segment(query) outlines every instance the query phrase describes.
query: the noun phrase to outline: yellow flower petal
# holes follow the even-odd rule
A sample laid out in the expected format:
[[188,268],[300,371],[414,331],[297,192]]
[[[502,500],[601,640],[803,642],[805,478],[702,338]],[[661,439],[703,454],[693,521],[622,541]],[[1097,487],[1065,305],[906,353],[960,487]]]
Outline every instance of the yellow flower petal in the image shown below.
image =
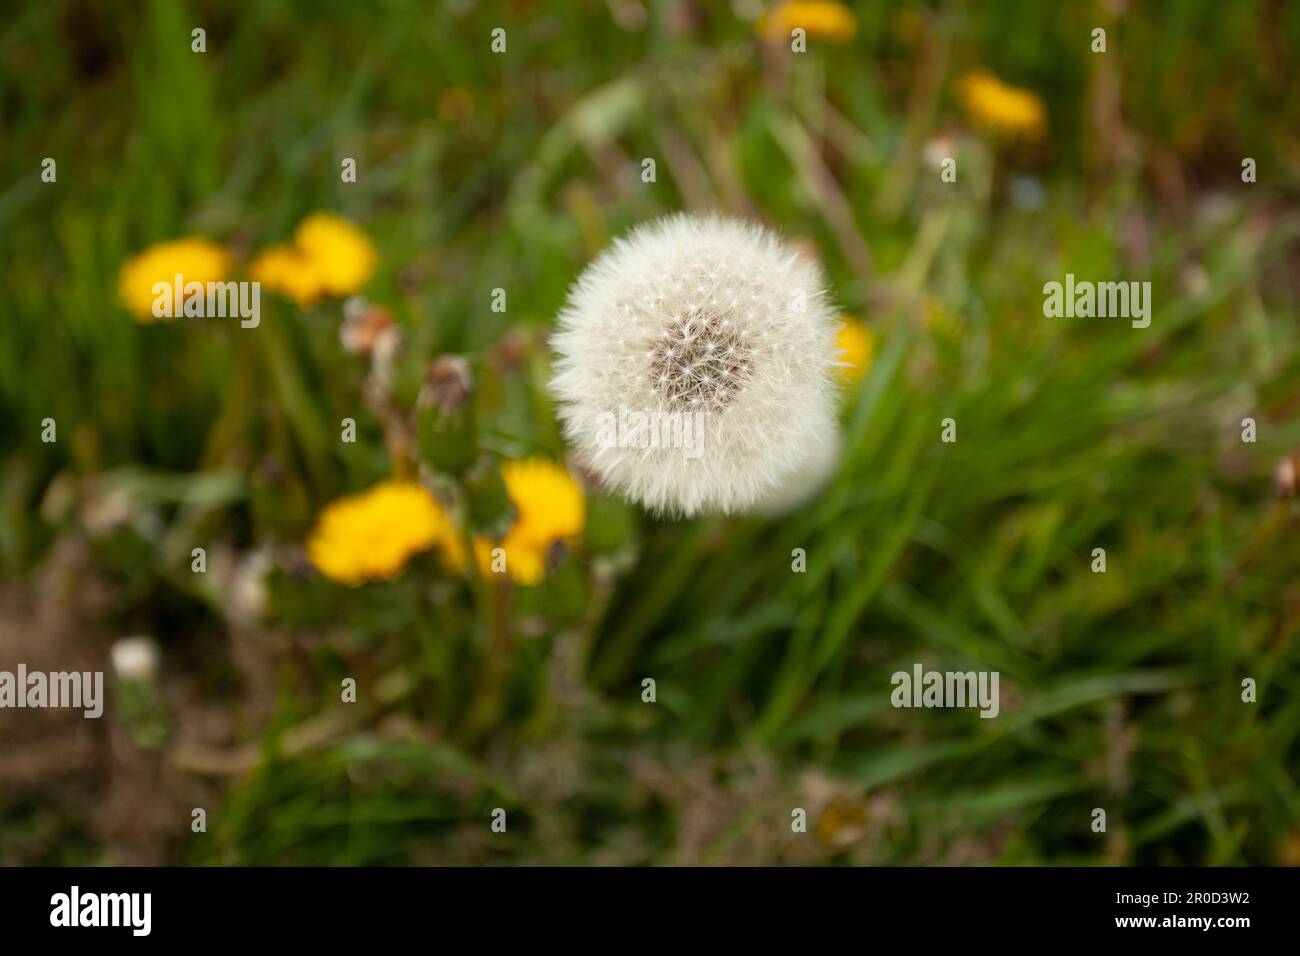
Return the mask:
[[758,19],[758,32],[770,41],[788,40],[794,28],[802,28],[808,38],[818,38],[839,43],[847,42],[855,36],[857,24],[852,11],[844,4],[830,0],[784,0]]
[[503,481],[517,513],[515,523],[502,541],[494,543],[482,538],[475,541],[475,551],[480,569],[486,574],[492,572],[492,550],[497,547],[504,549],[507,574],[519,584],[532,585],[542,581],[552,545],[557,542],[570,543],[582,533],[585,520],[585,499],[578,483],[563,467],[542,458],[506,462],[501,469]]
[[295,247],[307,259],[326,292],[332,295],[345,295],[358,291],[370,277],[374,270],[376,259],[374,247],[366,235],[349,221],[328,213],[316,213],[306,217],[295,232]]
[[495,552],[499,549],[504,560],[504,569],[511,579],[522,585],[535,585],[544,578],[549,550],[520,536],[512,530],[501,542],[493,542],[483,538],[476,539],[474,543],[476,558],[481,575],[497,573],[501,565],[496,563],[498,556]]
[[124,304],[140,321],[151,322],[157,319],[153,312],[155,282],[164,282],[171,288],[177,274],[181,275],[183,283],[196,282],[203,283],[225,281],[230,268],[230,258],[223,247],[207,239],[191,237],[156,244],[128,261],[122,267],[119,278],[119,293]]
[[1006,84],[988,71],[977,70],[966,74],[959,82],[959,94],[967,111],[977,124],[1001,133],[1037,138],[1046,130],[1046,108],[1041,98],[1031,91]]
[[251,279],[259,282],[265,289],[282,294],[303,306],[308,306],[320,299],[324,293],[324,284],[314,262],[292,246],[279,245],[263,250],[249,265],[249,274]]
[[585,519],[585,500],[581,488],[565,468],[542,458],[506,462],[501,469],[503,482],[518,514],[512,533],[518,533],[520,539],[549,546],[553,541],[573,538],[581,534]]
[[322,510],[307,543],[308,559],[326,576],[341,583],[357,585],[370,580],[393,579],[415,554],[439,544],[450,559],[455,556],[457,543],[455,530],[443,508],[426,488],[415,482],[391,480],[382,483],[364,492],[337,499]]
[[873,350],[873,337],[863,322],[854,319],[846,318],[837,335],[836,345],[841,365],[838,372],[845,381],[855,381],[861,378],[870,366]]

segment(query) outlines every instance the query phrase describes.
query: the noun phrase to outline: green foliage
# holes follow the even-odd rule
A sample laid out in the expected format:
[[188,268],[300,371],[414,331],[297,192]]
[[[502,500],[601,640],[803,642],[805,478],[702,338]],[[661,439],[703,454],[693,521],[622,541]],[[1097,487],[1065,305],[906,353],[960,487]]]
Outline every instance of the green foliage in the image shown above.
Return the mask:
[[[0,564],[39,601],[60,541],[90,540],[90,565],[112,593],[83,639],[100,650],[130,628],[159,638],[169,674],[232,712],[232,767],[213,788],[208,834],[191,835],[182,809],[169,859],[230,864],[729,862],[1277,864],[1300,853],[1300,566],[1294,502],[1274,492],[1274,468],[1300,445],[1296,144],[1300,91],[1287,69],[1300,45],[1300,10],[1267,2],[1138,4],[1114,21],[1102,5],[862,3],[854,42],[765,50],[729,4],[648,4],[640,27],[621,25],[602,4],[289,4],[145,3],[137,14],[71,0],[27,5],[0,36],[0,104],[5,120],[0,199]],[[393,582],[345,589],[314,574],[300,550],[320,506],[394,472],[388,422],[362,395],[366,364],[340,347],[338,302],[302,310],[265,292],[258,330],[206,320],[141,326],[116,298],[121,263],[158,240],[203,234],[245,253],[287,240],[304,214],[326,208],[362,224],[380,254],[366,297],[392,311],[404,334],[398,413],[412,412],[424,364],[443,353],[468,355],[475,369],[473,421],[487,460],[565,453],[548,397],[545,336],[571,282],[591,256],[631,225],[679,208],[718,208],[767,220],[822,255],[838,302],[872,328],[876,350],[867,376],[845,389],[843,462],[833,482],[798,512],[781,517],[659,521],[619,502],[590,497],[586,537],[534,588],[506,588],[423,556]],[[1050,131],[1040,144],[1003,143],[967,129],[954,83],[975,66],[1040,94]],[[890,708],[890,675],[919,661],[934,670],[999,670],[1002,714]],[[1120,320],[1043,318],[1041,286],[1064,277],[1151,280],[1156,311],[1147,330]],[[107,840],[0,783],[0,817],[56,863],[96,858]],[[239,619],[227,586],[194,582],[187,559],[194,540],[233,556],[269,555],[267,610],[256,626]],[[869,816],[868,838],[840,846],[829,822],[804,837],[788,833],[791,807],[824,808],[826,786]],[[130,520],[99,536],[85,514],[112,492],[129,503]],[[933,139],[958,160],[958,182],[942,185],[924,150]],[[143,745],[172,760],[177,738],[158,743],[153,703]],[[1108,53],[1088,52],[1092,26],[1108,27]],[[494,26],[508,29],[508,54],[488,52]],[[1107,808],[1110,833],[1090,832],[1091,808]],[[341,418],[357,419],[357,444],[337,441]],[[58,158],[58,184],[40,182],[42,157]],[[507,835],[487,829],[493,807],[509,811]],[[339,681],[357,678],[358,703],[340,703]],[[1259,183],[1240,182],[1242,157],[1258,160]],[[341,158],[357,159],[358,182],[339,183]],[[208,53],[190,53],[192,27],[206,27]],[[657,183],[640,182],[643,156],[657,157]],[[39,441],[44,417],[58,421],[58,444]],[[1258,442],[1240,441],[1243,417],[1258,420]],[[1026,183],[1042,192],[1042,206],[1015,199]],[[496,287],[509,291],[508,312],[489,308]],[[1258,703],[1241,701],[1245,677],[1258,681]],[[957,421],[957,442],[939,441],[944,418]],[[791,572],[792,549],[806,550],[807,572]],[[644,678],[656,680],[656,704],[641,702]],[[0,860],[28,852],[0,837]]]

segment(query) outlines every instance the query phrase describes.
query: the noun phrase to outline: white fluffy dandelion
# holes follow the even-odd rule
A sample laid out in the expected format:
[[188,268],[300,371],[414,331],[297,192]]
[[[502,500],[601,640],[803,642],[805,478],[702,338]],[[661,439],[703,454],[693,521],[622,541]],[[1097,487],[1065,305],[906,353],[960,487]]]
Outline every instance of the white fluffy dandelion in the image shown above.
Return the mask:
[[820,444],[804,463],[772,490],[755,502],[752,510],[756,513],[768,517],[777,517],[793,511],[807,504],[829,484],[839,466],[842,442],[838,432],[833,431],[828,439]]
[[616,491],[654,511],[690,515],[702,511],[734,512],[748,509],[821,454],[835,434],[836,313],[829,305],[819,267],[762,227],[732,220],[679,215],[640,227],[597,258],[574,284],[552,341],[558,356],[553,384],[565,430],[582,463]]
[[125,681],[147,683],[153,681],[159,669],[160,653],[157,643],[150,636],[132,636],[119,639],[110,647],[110,658],[114,672]]

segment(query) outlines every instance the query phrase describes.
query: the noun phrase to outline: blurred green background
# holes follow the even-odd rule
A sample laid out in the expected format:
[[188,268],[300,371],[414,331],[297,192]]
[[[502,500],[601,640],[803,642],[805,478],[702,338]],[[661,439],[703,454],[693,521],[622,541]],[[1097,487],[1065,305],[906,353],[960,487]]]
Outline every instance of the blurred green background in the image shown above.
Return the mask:
[[[106,670],[116,641],[143,634],[160,649],[155,678],[113,681],[104,719],[0,711],[0,863],[489,864],[1259,864],[1300,863],[1300,570],[1293,457],[1300,448],[1300,84],[1295,83],[1300,6],[1274,0],[988,4],[876,2],[852,5],[854,36],[810,35],[806,54],[760,38],[761,3],[700,1],[105,3],[56,1],[7,5],[0,41],[0,569],[0,665]],[[244,261],[320,209],[347,216],[374,242],[379,264],[364,293],[403,328],[398,394],[439,354],[470,357],[482,448],[494,458],[565,457],[547,391],[546,335],[571,281],[600,249],[633,225],[677,209],[724,211],[765,221],[822,258],[837,302],[871,331],[870,370],[845,388],[843,463],[827,490],[783,517],[659,520],[592,495],[607,540],[585,540],[538,586],[481,591],[422,557],[395,580],[351,589],[323,579],[301,550],[321,507],[393,474],[382,423],[363,397],[365,363],[340,346],[341,301],[304,309],[264,292],[261,326],[134,322],[117,297],[122,263],[164,239],[206,235]],[[890,708],[890,674],[913,666],[1001,672],[1002,714]],[[1042,285],[1067,274],[1153,283],[1152,324],[1042,317]],[[1037,136],[998,134],[963,104],[961,78],[980,69],[1033,94],[1047,115]],[[340,443],[338,421],[355,417],[359,442]],[[957,158],[957,183],[941,183],[937,161]],[[357,679],[358,703],[339,702],[340,680]],[[206,547],[208,573],[191,573],[191,548]],[[339,182],[342,158],[357,159],[357,182]],[[807,550],[807,573],[791,574],[791,549]],[[488,829],[494,807],[508,811],[507,833]],[[792,809],[808,811],[808,833],[791,832]],[[939,442],[945,417],[957,420],[958,442]],[[40,181],[45,156],[57,158],[57,183]],[[490,310],[492,289],[508,290],[507,312]],[[1242,158],[1257,161],[1258,182],[1242,183]],[[1107,29],[1106,53],[1090,51],[1093,28]],[[40,441],[44,418],[57,420],[58,442]],[[490,52],[495,27],[507,30],[507,52]],[[193,28],[206,29],[206,53],[191,52]]]

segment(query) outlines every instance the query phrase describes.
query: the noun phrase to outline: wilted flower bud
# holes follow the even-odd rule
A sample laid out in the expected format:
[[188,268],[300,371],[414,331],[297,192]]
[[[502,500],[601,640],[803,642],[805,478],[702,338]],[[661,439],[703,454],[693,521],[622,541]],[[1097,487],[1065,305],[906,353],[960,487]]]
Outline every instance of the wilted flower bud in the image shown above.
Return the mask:
[[506,330],[492,347],[491,358],[492,367],[498,374],[507,375],[521,371],[528,359],[532,344],[531,337],[526,330],[517,325]]
[[392,314],[381,306],[374,305],[362,297],[354,296],[344,303],[344,321],[340,328],[340,339],[344,347],[351,355],[364,356],[371,354],[382,337],[397,330]]
[[1282,497],[1287,498],[1295,497],[1300,483],[1300,452],[1283,457],[1275,466],[1275,483],[1278,494]]
[[344,321],[340,328],[340,339],[345,349],[351,354],[370,358],[370,368],[364,387],[368,402],[376,409],[385,409],[391,397],[396,359],[400,351],[402,342],[401,330],[388,310],[371,303],[363,297],[353,296],[344,303]]
[[478,458],[477,435],[472,397],[472,379],[468,362],[461,356],[444,356],[430,364],[426,371],[426,380],[417,402],[416,414],[420,453],[426,462],[437,470],[459,474],[470,468]]

